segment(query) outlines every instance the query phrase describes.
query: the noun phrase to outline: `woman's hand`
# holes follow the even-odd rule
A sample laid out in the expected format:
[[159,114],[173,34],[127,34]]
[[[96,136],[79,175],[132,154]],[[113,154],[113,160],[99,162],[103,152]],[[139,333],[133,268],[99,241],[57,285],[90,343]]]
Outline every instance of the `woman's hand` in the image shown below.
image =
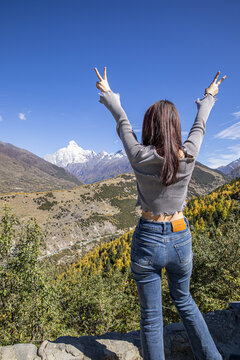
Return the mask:
[[94,68],[98,77],[100,81],[97,81],[96,83],[96,87],[102,91],[103,92],[111,91],[110,87],[107,80],[106,69],[106,67],[104,67],[104,71],[103,78],[102,78],[97,69],[98,68]]
[[213,96],[215,96],[218,92],[218,87],[221,83],[226,77],[226,75],[221,78],[218,82],[216,82],[218,77],[220,73],[220,71],[218,71],[218,72],[214,78],[212,83],[209,86],[209,87],[205,89],[205,97],[208,93],[211,94]]

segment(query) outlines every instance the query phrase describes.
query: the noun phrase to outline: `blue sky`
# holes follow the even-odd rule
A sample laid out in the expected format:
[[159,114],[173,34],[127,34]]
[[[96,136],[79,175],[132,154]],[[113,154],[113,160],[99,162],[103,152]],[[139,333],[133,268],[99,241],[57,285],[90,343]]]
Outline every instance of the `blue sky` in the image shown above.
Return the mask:
[[94,70],[95,65],[101,74],[106,65],[109,84],[112,90],[120,93],[122,105],[140,142],[143,117],[146,110],[152,103],[160,99],[167,99],[174,102],[179,112],[182,126],[182,140],[184,141],[194,120],[197,108],[194,100],[203,95],[205,89],[220,69],[220,77],[226,74],[227,78],[219,87],[218,99],[211,112],[207,124],[206,132],[198,159],[202,163],[213,168],[226,164],[240,157],[240,49],[239,45],[240,31],[240,0],[187,1],[123,0],[117,2],[110,0],[95,1],[69,0],[1,0],[0,5],[0,140],[28,150],[41,157],[68,145],[70,140],[75,140],[80,147],[98,152],[103,149],[108,152],[114,152],[123,148],[121,141],[116,132],[116,123],[110,112],[99,101],[99,91],[96,87],[97,76]]

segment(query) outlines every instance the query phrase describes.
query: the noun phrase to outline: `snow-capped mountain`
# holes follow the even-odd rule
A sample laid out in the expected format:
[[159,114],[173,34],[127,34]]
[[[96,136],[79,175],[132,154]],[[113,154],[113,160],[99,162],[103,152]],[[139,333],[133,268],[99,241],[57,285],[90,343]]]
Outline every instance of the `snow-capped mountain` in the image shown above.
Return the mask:
[[79,146],[74,140],[71,140],[67,146],[58,150],[53,154],[48,154],[44,156],[44,159],[58,166],[65,168],[69,172],[77,177],[82,181],[86,183],[90,183],[114,177],[121,173],[131,173],[133,171],[126,154],[124,150],[120,150],[114,153],[108,153],[103,150],[98,153],[92,150],[85,150]]
[[93,158],[97,155],[94,151],[90,150],[85,150],[79,146],[77,144],[74,140],[71,140],[68,145],[67,147],[63,147],[58,150],[53,154],[48,154],[44,156],[44,159],[58,166],[65,167],[69,164],[74,163],[83,163],[87,161],[91,158]]

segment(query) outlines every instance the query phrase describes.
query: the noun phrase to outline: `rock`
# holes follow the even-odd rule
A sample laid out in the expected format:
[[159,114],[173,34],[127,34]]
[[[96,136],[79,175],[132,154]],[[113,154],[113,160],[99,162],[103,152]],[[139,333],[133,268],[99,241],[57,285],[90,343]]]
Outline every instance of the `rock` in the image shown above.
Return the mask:
[[[31,344],[18,344],[11,346],[6,346],[0,347],[0,360],[142,360],[141,354],[140,331],[132,331],[126,334],[114,332],[105,334],[101,336],[82,336],[78,337],[62,336],[53,341],[45,340],[37,351],[36,345]],[[224,360],[228,360],[230,354],[236,354],[234,358],[240,355],[240,302],[231,302],[227,310],[219,310],[203,315],[208,326],[210,332]],[[193,360],[194,358],[185,328],[181,322],[166,325],[164,328],[164,347],[166,360]]]
[[181,322],[179,323],[175,323],[169,324],[164,327],[164,348],[166,359],[167,360],[187,360],[194,359],[190,344],[184,327],[182,323]]
[[[58,338],[54,341],[45,340],[41,345],[38,351],[38,354],[42,360],[51,360],[55,359],[62,360],[99,360],[119,360],[141,360],[142,358],[139,353],[140,343],[140,339],[139,332],[134,331],[127,334],[114,333],[107,333],[101,336],[85,336],[77,337],[63,336]],[[55,358],[51,357],[54,353]]]
[[78,345],[76,341],[73,340],[76,338],[71,338],[71,342],[66,340],[71,337],[63,337],[67,339],[63,339],[64,342],[60,343],[54,343],[50,341],[46,340],[43,342],[38,350],[39,357],[43,360],[65,360],[65,359],[69,360],[73,359],[78,360],[90,360],[90,358],[85,356],[77,345]]
[[13,344],[15,345],[11,345],[0,347],[0,360],[41,360],[41,359],[37,354],[37,347],[33,344]]
[[[213,339],[224,359],[228,359],[230,353],[240,354],[240,302],[234,302],[229,304],[229,308],[226,310],[218,310],[203,315]],[[187,334],[182,323],[173,323],[165,326],[164,329],[164,342],[166,357],[167,360],[183,360],[194,359]]]

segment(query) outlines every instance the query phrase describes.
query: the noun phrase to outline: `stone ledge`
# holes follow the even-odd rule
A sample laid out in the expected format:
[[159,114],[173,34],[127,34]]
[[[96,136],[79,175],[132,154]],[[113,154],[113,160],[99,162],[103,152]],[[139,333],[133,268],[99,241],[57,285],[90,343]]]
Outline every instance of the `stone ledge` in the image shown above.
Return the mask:
[[[141,354],[140,335],[140,331],[132,331],[128,333],[121,333],[113,332],[98,336],[82,336],[78,337],[62,336],[53,341],[46,340],[40,345],[39,349],[33,344],[18,344],[0,347],[0,360],[100,360],[142,360]],[[240,302],[231,302],[227,310],[218,310],[203,315],[208,326],[210,332],[224,360],[230,360],[230,354],[240,354]],[[193,360],[194,358],[183,323],[179,322],[166,325],[164,328],[164,345],[166,360]]]

